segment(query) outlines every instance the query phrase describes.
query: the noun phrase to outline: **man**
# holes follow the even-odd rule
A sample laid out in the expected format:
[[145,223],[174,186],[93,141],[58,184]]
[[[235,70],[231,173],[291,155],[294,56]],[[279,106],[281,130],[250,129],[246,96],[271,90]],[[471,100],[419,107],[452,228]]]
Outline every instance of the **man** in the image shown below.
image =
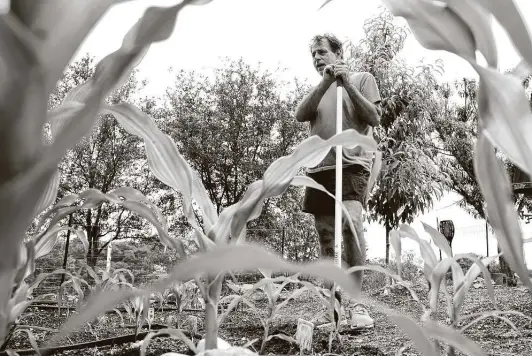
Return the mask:
[[[311,40],[310,49],[315,68],[322,77],[321,81],[303,99],[296,110],[296,119],[300,122],[310,122],[310,135],[317,135],[324,139],[328,139],[336,134],[336,80],[339,79],[343,88],[343,130],[354,129],[363,135],[371,135],[372,129],[380,123],[381,109],[380,105],[381,99],[375,79],[369,72],[351,73],[343,59],[342,43],[332,34],[317,35]],[[342,189],[343,201],[353,222],[359,240],[360,250],[358,247],[344,215],[342,220],[343,250],[342,260],[350,267],[365,265],[366,246],[363,234],[363,221],[362,212],[364,207],[371,162],[371,153],[365,151],[359,147],[352,149],[343,149],[343,180]],[[313,214],[315,218],[315,226],[319,237],[321,258],[334,258],[335,212],[335,200],[323,192],[307,187],[303,205],[303,212]],[[335,173],[336,155],[334,147],[319,165],[308,171],[308,175],[327,189],[330,193],[335,194]],[[373,321],[366,309],[351,300],[348,311],[351,316],[351,327],[356,328],[373,328]],[[358,285],[362,285],[363,271],[352,274]],[[325,288],[332,289],[332,282],[325,281]],[[340,302],[340,294],[336,293],[336,297]]]

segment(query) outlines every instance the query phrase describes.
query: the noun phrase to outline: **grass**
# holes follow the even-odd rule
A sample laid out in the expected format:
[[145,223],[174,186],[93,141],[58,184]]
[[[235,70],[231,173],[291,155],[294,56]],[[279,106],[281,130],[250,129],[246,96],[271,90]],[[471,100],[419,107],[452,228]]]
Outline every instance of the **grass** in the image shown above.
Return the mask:
[[[416,302],[412,301],[406,292],[400,289],[394,289],[389,295],[383,295],[380,289],[369,289],[364,292],[365,296],[372,298],[377,303],[367,305],[376,323],[375,329],[357,332],[344,332],[344,349],[337,345],[332,348],[335,354],[364,355],[392,355],[409,340],[379,309],[377,302],[397,311],[412,316],[419,321],[420,309]],[[519,317],[512,316],[508,317],[518,327],[520,334],[502,322],[491,318],[482,321],[467,331],[466,335],[474,340],[491,356],[514,355],[532,355],[532,322]],[[248,308],[244,307],[234,311],[222,324],[219,336],[234,345],[242,345],[255,338],[260,339],[253,345],[258,348],[263,331],[258,319]],[[304,293],[301,297],[289,303],[283,314],[274,319],[271,334],[284,333],[293,336],[296,330],[296,322],[299,317],[309,320],[316,315],[316,311],[325,309],[311,293]],[[119,316],[109,313],[103,320],[92,323],[92,331],[87,327],[83,330],[74,333],[64,343],[79,343],[133,333],[133,329],[121,328]],[[532,315],[532,299],[530,294],[518,288],[502,287],[496,286],[495,292],[500,309],[520,311],[528,315]],[[66,319],[65,315],[58,316],[57,311],[32,309],[22,318],[22,323],[53,328],[58,328]],[[60,355],[138,355],[139,344],[129,343],[128,344],[90,349],[67,351]],[[464,305],[463,315],[492,310],[493,307],[484,288],[471,288]],[[165,338],[153,339],[148,349],[148,355],[158,355],[171,351],[190,354],[182,342]],[[265,354],[299,355],[298,347],[280,339],[273,339],[267,343]],[[313,344],[314,355],[322,355],[327,353],[328,335],[326,331],[315,330]],[[9,347],[15,349],[26,349],[30,347],[26,334],[20,333],[11,340]],[[192,314],[199,318],[198,333],[203,334],[203,312],[185,313],[179,317],[184,318]],[[164,324],[167,317],[176,312],[155,312],[155,323]],[[422,301],[426,303],[427,289],[419,283],[415,289]],[[266,306],[266,300],[261,298],[262,294],[257,293],[256,303],[259,310]],[[34,332],[39,344],[48,338],[47,332]],[[444,302],[440,306],[440,322],[446,323]],[[419,355],[414,348],[408,348],[403,355],[410,356]],[[126,324],[131,324],[125,315]]]

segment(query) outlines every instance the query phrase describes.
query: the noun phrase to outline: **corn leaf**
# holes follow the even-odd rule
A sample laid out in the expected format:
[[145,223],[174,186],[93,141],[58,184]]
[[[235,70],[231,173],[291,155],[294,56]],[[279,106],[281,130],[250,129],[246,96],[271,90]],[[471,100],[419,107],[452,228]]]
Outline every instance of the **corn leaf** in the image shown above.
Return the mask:
[[[13,14],[0,15],[0,53],[2,53],[2,74],[0,80],[0,138],[3,148],[0,153],[0,226],[3,237],[2,242],[2,252],[0,256],[0,280],[3,286],[12,286],[17,273],[19,249],[27,228],[34,217],[34,212],[46,186],[52,179],[55,169],[51,169],[33,174],[28,174],[39,161],[42,143],[42,132],[38,122],[46,114],[46,97],[43,87],[42,73],[39,69],[38,55],[35,48],[34,37]],[[4,310],[11,295],[11,287],[0,289],[0,310]],[[0,339],[5,335],[5,318],[0,317]]]
[[417,242],[420,248],[420,252],[422,256],[424,263],[424,274],[427,280],[430,280],[432,272],[438,262],[437,258],[432,248],[428,242],[422,239],[421,240],[413,228],[407,225],[402,224],[398,231],[402,237],[409,238]]
[[60,179],[59,171],[52,175],[52,178],[45,187],[40,197],[40,198],[35,207],[33,214],[35,216],[39,215],[40,213],[53,204],[57,196],[57,192],[59,187]]
[[[128,77],[152,43],[166,40],[172,33],[178,13],[189,1],[185,1],[177,5],[168,8],[154,7],[148,8],[143,16],[127,33],[120,48],[100,61],[96,67],[94,76],[81,85],[73,89],[71,93],[67,94],[65,101],[79,101],[85,103],[85,107],[66,124],[54,141],[46,155],[46,160],[41,164],[45,166],[52,163],[56,165],[69,147],[83,137],[92,126],[98,113],[104,97],[115,88],[123,79]],[[57,51],[58,46],[46,46],[50,51]]]
[[490,313],[486,313],[486,314],[479,317],[475,319],[471,322],[460,329],[460,332],[464,333],[466,330],[473,326],[481,321],[490,317],[501,320],[502,321],[507,324],[514,330],[520,333],[519,329],[516,326],[512,321],[505,317],[501,315]]
[[420,327],[410,318],[406,316],[400,315],[390,315],[390,317],[403,331],[412,341],[416,348],[420,351],[422,355],[427,356],[439,356],[439,352],[436,351],[434,345],[428,338],[425,330]]
[[193,342],[180,330],[176,329],[167,328],[163,329],[157,331],[148,333],[144,339],[140,349],[140,355],[145,356],[148,347],[150,343],[152,338],[156,336],[167,335],[171,336],[173,338],[183,341],[191,351],[197,354],[197,350]]
[[19,284],[32,273],[35,271],[35,249],[34,242],[30,240],[27,243],[20,245],[19,249],[20,263],[17,269],[18,271],[15,277],[14,285],[18,285]]
[[11,1],[11,10],[34,35],[42,42],[41,55],[44,66],[48,73],[47,92],[51,91],[80,44],[86,36],[110,7],[117,0],[96,0],[89,3],[65,0],[51,0],[45,5],[26,0]]
[[[455,292],[453,304],[457,306],[457,316],[459,313],[467,292],[475,280],[481,272],[483,273],[485,282],[487,289],[493,291],[490,274],[486,267],[488,265],[498,257],[496,256],[484,258],[480,261],[474,260],[475,262],[468,270],[463,280],[464,281],[461,287]],[[495,305],[494,295],[490,291],[490,296]]]
[[458,349],[471,356],[487,356],[487,354],[474,342],[453,328],[440,324],[431,320],[427,320],[423,326],[423,331],[427,336],[446,343]]
[[444,50],[458,55],[471,60],[475,58],[475,53],[476,49],[474,36],[469,27],[463,20],[454,10],[431,1],[419,0],[406,1],[398,0],[383,0],[384,3],[395,16],[403,17],[408,23],[413,34],[420,44],[426,48],[432,50]]
[[201,273],[215,275],[221,271],[232,270],[247,270],[261,268],[284,271],[294,273],[300,272],[335,281],[350,297],[357,298],[360,294],[360,286],[355,283],[349,274],[337,267],[330,261],[322,261],[304,264],[297,264],[289,263],[277,256],[264,250],[260,245],[243,245],[217,247],[215,250],[199,254],[194,258],[188,259],[182,262],[172,270],[168,277],[157,282],[142,291],[123,290],[119,291],[105,291],[96,296],[90,296],[84,308],[80,310],[78,314],[72,316],[62,327],[60,332],[49,342],[53,344],[88,321],[108,310],[112,310],[117,303],[137,295],[148,295],[153,292],[163,292],[171,281],[186,281]]
[[[491,311],[486,311],[472,314],[461,317],[458,321],[457,324],[466,320],[474,318],[474,320],[462,327],[460,330],[462,333],[466,330],[480,321],[486,318],[491,317],[498,318],[499,316],[510,315],[518,316],[527,319],[528,321],[532,321],[532,317],[526,315],[521,312],[513,311],[508,311],[495,310]],[[514,325],[513,323],[510,325]]]
[[463,285],[465,281],[465,275],[460,265],[457,261],[457,258],[455,258],[455,262],[451,266],[453,282],[453,292],[456,293]]
[[[369,151],[377,151],[377,142],[372,138],[360,134],[355,130],[350,129],[336,135],[327,140],[323,140],[318,136],[314,135],[306,139],[297,146],[291,154],[280,158],[276,160],[271,164],[263,175],[262,186],[258,192],[259,185],[249,194],[246,193],[237,211],[235,211],[231,226],[231,234],[234,236],[239,236],[249,220],[258,217],[262,208],[263,201],[268,198],[283,194],[293,181],[298,172],[301,167],[314,167],[321,162],[332,147],[340,145],[346,148],[353,148],[359,146]],[[356,237],[356,232],[353,228],[352,230]]]
[[64,231],[71,231],[75,233],[82,243],[86,254],[88,251],[89,245],[87,237],[85,231],[80,230],[70,227],[53,226],[53,228],[48,230],[44,233],[39,236],[35,239],[35,259],[39,258],[46,255],[51,252],[51,251],[56,244],[59,238],[59,232]]
[[401,224],[399,227],[399,231],[402,235],[402,236],[410,238],[417,242],[418,240],[419,242],[420,238],[417,233],[413,228],[408,225],[404,224]]
[[482,53],[489,66],[496,68],[498,67],[498,62],[496,42],[493,30],[491,24],[490,12],[483,7],[476,1],[450,0],[443,0],[447,5],[451,9],[470,27],[478,50]]
[[85,263],[84,266],[89,275],[93,278],[96,284],[101,284],[102,282],[102,280],[95,270],[92,267]]
[[293,299],[297,298],[298,297],[303,293],[307,291],[307,287],[301,287],[293,292],[284,300],[276,306],[275,307],[272,313],[272,316],[277,314],[283,308]]
[[401,276],[402,267],[401,264],[401,242],[399,233],[395,230],[394,230],[390,232],[390,243],[392,246],[394,250],[398,276]]
[[332,1],[334,0],[326,0],[320,7],[318,10],[320,10]]
[[487,205],[487,210],[490,224],[495,229],[500,247],[505,257],[512,269],[516,272],[523,282],[525,286],[532,290],[532,284],[528,276],[528,271],[525,264],[524,259],[523,241],[517,213],[514,206],[512,198],[512,191],[510,187],[510,182],[504,167],[495,154],[493,147],[483,134],[478,139],[474,159],[476,176]]
[[426,232],[429,233],[433,240],[436,246],[441,250],[448,256],[446,257],[452,257],[452,251],[448,241],[440,232],[429,225],[425,223],[422,222],[423,225]]
[[473,64],[480,77],[478,97],[481,132],[514,163],[525,172],[532,174],[532,163],[528,157],[532,157],[532,146],[525,133],[532,129],[532,113],[521,80],[511,75],[505,75],[494,69],[488,68]]
[[300,282],[294,278],[298,278],[295,276],[291,276],[293,277],[284,278],[283,277],[282,282],[279,286],[279,284],[275,284],[275,290],[272,295],[272,300],[277,303],[278,297],[279,299],[281,293],[284,289],[289,283],[296,283]]
[[492,13],[507,33],[512,41],[515,47],[530,65],[532,65],[532,43],[529,30],[528,29],[522,15],[513,0],[478,0],[475,2],[484,7],[488,11]]
[[[198,227],[192,210],[192,198],[198,203],[204,215],[205,230],[209,231],[218,217],[215,209],[201,181],[179,152],[175,143],[169,136],[162,133],[149,116],[130,104],[124,103],[105,108],[103,112],[113,115],[125,130],[131,134],[140,137],[145,141],[146,152],[150,169],[159,180],[178,191],[183,195],[184,212],[189,222],[195,227]],[[206,244],[213,247],[208,241],[202,241]]]

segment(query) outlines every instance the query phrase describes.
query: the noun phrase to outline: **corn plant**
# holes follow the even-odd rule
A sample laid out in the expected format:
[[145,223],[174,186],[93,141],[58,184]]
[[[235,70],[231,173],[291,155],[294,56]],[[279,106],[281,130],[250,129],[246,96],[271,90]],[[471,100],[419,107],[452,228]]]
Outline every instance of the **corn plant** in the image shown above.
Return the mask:
[[[129,270],[124,268],[108,271],[105,269],[101,269],[101,277],[96,270],[86,264],[81,271],[84,269],[92,279],[93,283],[91,284],[87,282],[90,286],[91,293],[99,293],[106,290],[117,290],[125,288],[132,288],[134,281],[134,277],[133,273]],[[125,275],[129,275],[131,281],[128,281]],[[77,273],[81,276],[81,273]]]
[[[228,315],[242,302],[249,307],[259,319],[264,330],[260,349],[260,353],[264,352],[266,342],[274,338],[279,338],[292,343],[297,343],[296,339],[284,334],[269,335],[269,331],[274,318],[279,314],[281,309],[285,307],[292,299],[296,298],[308,289],[305,286],[295,290],[280,303],[278,303],[282,292],[290,283],[298,284],[300,282],[297,278],[297,275],[290,277],[279,277],[272,280],[270,271],[260,270],[264,278],[248,289],[242,294],[235,294],[227,296],[221,299],[220,302],[231,301],[226,309],[218,318],[218,325],[220,325]],[[251,298],[252,295],[259,290],[263,291],[267,299],[267,306],[266,313],[256,307]]]
[[186,295],[186,288],[184,284],[178,281],[177,281],[170,283],[170,287],[169,289],[165,291],[165,298],[168,302],[171,298],[173,298],[175,306],[179,314],[180,312],[181,314],[183,307],[184,303],[184,299]]
[[8,314],[4,316],[6,324],[6,336],[1,345],[0,350],[5,350],[7,344],[14,334],[20,331],[27,332],[31,340],[32,336],[30,328],[49,331],[47,328],[42,328],[35,326],[21,325],[19,321],[23,313],[31,304],[45,299],[50,296],[54,296],[54,294],[45,294],[34,297],[32,295],[33,291],[47,278],[53,275],[60,274],[66,274],[72,279],[76,278],[66,271],[61,269],[48,273],[41,273],[31,282],[27,283],[26,280],[35,270],[35,256],[40,257],[44,256],[50,252],[49,244],[46,243],[49,239],[50,234],[42,234],[34,238],[29,238],[28,242],[20,246],[20,265],[17,271],[16,284],[8,301],[7,308]]
[[123,303],[123,304],[127,314],[130,320],[134,322],[135,330],[135,335],[136,337],[146,321],[149,325],[149,329],[151,329],[151,324],[153,320],[153,315],[150,316],[150,310],[154,310],[149,306],[149,299],[145,297],[139,296],[135,296]]

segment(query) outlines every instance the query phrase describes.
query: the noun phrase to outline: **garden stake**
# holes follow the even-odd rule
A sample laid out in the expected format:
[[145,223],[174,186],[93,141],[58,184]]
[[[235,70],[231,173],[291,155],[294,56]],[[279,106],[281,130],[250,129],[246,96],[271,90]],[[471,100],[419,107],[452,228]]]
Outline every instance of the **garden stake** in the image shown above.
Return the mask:
[[[336,145],[336,172],[335,195],[336,200],[335,207],[335,254],[334,258],[336,266],[341,267],[342,221],[342,210],[341,206],[342,198],[342,145]],[[343,88],[339,79],[337,79],[337,95],[336,118],[336,134],[341,134],[343,127],[343,109],[342,105],[343,101]]]
[[[336,200],[335,205],[335,236],[334,243],[335,249],[334,254],[335,264],[339,267],[341,267],[342,259],[342,209],[341,205],[342,199],[342,172],[343,168],[342,163],[342,155],[343,151],[341,145],[336,145],[336,168],[335,196]],[[336,123],[336,134],[340,134],[343,129],[343,88],[340,79],[336,79],[337,87]],[[334,312],[334,322],[337,326],[341,317],[339,313]],[[330,293],[336,297],[337,288],[335,283]]]

